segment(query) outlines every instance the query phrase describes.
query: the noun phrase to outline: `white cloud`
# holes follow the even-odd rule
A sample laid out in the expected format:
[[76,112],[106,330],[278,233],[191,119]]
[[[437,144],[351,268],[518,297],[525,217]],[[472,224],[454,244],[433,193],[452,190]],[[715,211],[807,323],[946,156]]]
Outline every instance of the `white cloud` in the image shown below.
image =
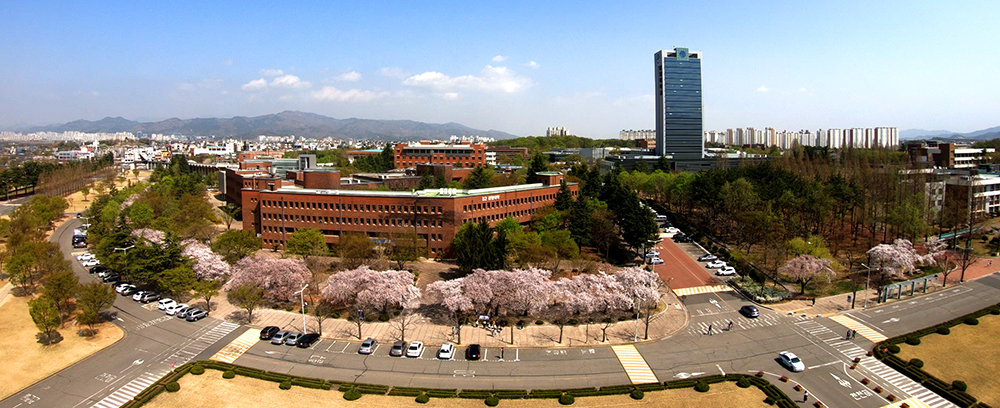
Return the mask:
[[406,78],[409,74],[404,70],[397,67],[384,67],[379,70],[379,72],[381,75],[394,78]]
[[458,98],[459,96],[459,94],[454,92],[448,92],[443,95],[443,99],[448,100],[454,100]]
[[242,85],[242,89],[245,91],[257,91],[262,90],[267,87],[267,82],[263,77],[258,79],[254,80]]
[[765,93],[766,93],[771,90],[770,89],[763,85],[756,89],[756,92]]
[[356,82],[361,79],[361,74],[355,71],[350,71],[339,75],[336,79],[339,81],[352,82]]
[[301,81],[299,77],[294,75],[288,74],[276,78],[271,81],[270,86],[273,87],[281,87],[288,88],[303,89],[311,87],[311,83],[306,81]]
[[539,68],[539,64],[534,61],[529,61],[529,62],[524,65],[526,66],[535,69]]
[[481,72],[481,76],[468,75],[456,77],[451,77],[439,72],[430,71],[407,78],[403,83],[410,86],[427,87],[442,90],[464,89],[510,93],[518,92],[530,86],[531,82],[529,78],[519,76],[505,67],[493,67],[488,65]]
[[278,69],[262,69],[260,72],[262,76],[269,77],[275,77],[283,75],[284,73],[282,70]]
[[501,55],[498,55],[492,58],[493,63],[494,62],[501,62],[507,59],[509,57]]
[[311,96],[316,99],[322,101],[330,101],[345,102],[350,101],[365,102],[384,97],[390,94],[387,92],[378,92],[366,90],[353,89],[347,90],[341,90],[332,86],[326,86],[319,90],[311,92]]

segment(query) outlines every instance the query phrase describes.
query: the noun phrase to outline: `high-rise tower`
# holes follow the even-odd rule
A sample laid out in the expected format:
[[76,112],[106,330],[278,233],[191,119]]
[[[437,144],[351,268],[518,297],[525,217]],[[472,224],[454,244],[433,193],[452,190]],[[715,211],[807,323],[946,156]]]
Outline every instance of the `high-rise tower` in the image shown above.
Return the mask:
[[701,52],[691,52],[686,48],[676,48],[672,50],[662,50],[655,53],[656,142],[655,153],[660,156],[671,155],[676,160],[702,159],[704,150],[703,124],[702,120],[703,104],[701,80]]

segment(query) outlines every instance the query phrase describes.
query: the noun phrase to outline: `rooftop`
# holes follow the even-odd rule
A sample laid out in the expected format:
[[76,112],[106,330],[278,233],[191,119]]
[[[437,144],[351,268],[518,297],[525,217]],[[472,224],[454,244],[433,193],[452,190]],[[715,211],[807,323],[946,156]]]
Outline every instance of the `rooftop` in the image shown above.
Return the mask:
[[493,194],[526,191],[548,187],[541,183],[519,185],[467,190],[449,188],[429,189],[413,191],[387,191],[353,190],[307,189],[296,186],[284,186],[274,192],[297,194],[340,195],[349,196],[392,197],[420,197],[424,198],[441,197],[466,197]]

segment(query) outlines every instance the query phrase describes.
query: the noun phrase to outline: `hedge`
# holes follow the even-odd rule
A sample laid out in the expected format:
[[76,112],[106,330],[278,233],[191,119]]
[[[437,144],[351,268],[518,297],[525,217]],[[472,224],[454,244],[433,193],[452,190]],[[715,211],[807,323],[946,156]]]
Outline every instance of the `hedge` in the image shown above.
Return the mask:
[[457,389],[428,389],[426,392],[429,397],[434,398],[452,398],[457,397]]
[[399,387],[393,387],[388,393],[389,396],[397,396],[416,397],[424,393],[424,389],[419,388]]
[[488,390],[463,390],[457,394],[459,398],[472,399],[484,399],[492,396],[492,392]]

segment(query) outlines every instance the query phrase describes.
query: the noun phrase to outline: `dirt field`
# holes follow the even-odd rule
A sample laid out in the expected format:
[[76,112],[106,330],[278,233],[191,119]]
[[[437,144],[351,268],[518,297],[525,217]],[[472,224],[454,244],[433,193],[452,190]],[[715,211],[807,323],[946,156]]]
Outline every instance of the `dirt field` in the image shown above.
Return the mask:
[[54,373],[112,344],[123,337],[123,332],[108,322],[96,327],[99,333],[94,338],[80,338],[71,326],[58,330],[63,337],[62,342],[49,346],[43,346],[34,340],[38,331],[28,314],[27,297],[15,297],[8,295],[0,305],[0,331],[10,338],[18,340],[8,342],[6,347],[0,348],[0,361],[4,361],[5,379],[0,385],[0,398],[5,398]]
[[925,363],[923,370],[948,383],[957,380],[965,381],[969,387],[967,392],[990,406],[1000,406],[1000,394],[995,390],[1000,389],[1000,379],[996,375],[996,368],[1000,363],[1000,348],[995,347],[996,339],[1000,337],[1000,316],[987,315],[979,319],[978,326],[959,325],[952,328],[949,335],[933,334],[923,337],[920,345],[914,346],[900,344],[901,351],[898,356],[907,361],[916,357]]
[[[250,408],[255,407],[266,408],[294,402],[294,406],[303,408],[322,407],[424,407],[478,407],[485,406],[483,401],[466,399],[432,399],[426,404],[417,404],[412,397],[395,397],[366,395],[355,401],[345,401],[339,391],[325,391],[295,387],[289,390],[280,390],[276,383],[237,376],[230,380],[222,379],[219,371],[207,370],[202,376],[186,375],[179,382],[181,389],[178,393],[162,393],[144,407],[151,408],[183,407],[188,408]],[[740,389],[733,383],[712,384],[712,391],[703,394],[690,389],[662,391],[646,393],[643,400],[632,400],[628,395],[578,398],[572,406],[579,407],[651,407],[669,406],[673,408],[691,408],[712,407],[747,408],[768,407],[763,401],[764,395],[755,388]],[[561,407],[557,400],[501,400],[500,407],[537,408]]]

